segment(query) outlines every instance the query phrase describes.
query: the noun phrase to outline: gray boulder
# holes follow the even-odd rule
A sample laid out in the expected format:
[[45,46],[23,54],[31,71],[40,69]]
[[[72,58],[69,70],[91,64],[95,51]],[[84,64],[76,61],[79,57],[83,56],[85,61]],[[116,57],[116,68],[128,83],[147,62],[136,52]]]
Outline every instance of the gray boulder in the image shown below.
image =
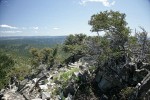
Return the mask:
[[42,100],[46,100],[50,99],[50,93],[46,92],[42,92]]
[[112,87],[112,83],[108,80],[106,78],[102,78],[100,82],[99,81],[98,86],[103,92],[104,90],[104,92]]
[[69,94],[74,95],[75,91],[74,84],[72,83],[68,85],[63,91],[63,93],[64,97],[68,97]]
[[10,91],[8,91],[4,93],[2,99],[7,100],[25,100],[25,98],[20,94],[16,92]]
[[69,92],[67,99],[66,97],[65,100],[72,100],[72,96]]

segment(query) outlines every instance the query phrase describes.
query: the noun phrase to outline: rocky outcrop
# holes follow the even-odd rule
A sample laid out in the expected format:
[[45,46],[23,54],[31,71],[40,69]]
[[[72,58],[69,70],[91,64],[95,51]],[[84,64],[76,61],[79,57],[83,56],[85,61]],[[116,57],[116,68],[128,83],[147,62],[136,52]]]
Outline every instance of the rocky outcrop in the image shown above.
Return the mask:
[[[72,63],[69,65],[68,65],[69,67],[66,66],[62,67],[58,66],[58,68],[54,68],[49,71],[50,70],[47,70],[45,65],[40,65],[38,69],[39,71],[35,78],[28,78],[20,82],[18,86],[14,85],[15,81],[14,79],[13,85],[14,84],[13,88],[12,86],[7,88],[9,89],[2,89],[4,90],[0,92],[1,98],[1,99],[8,100],[59,100],[65,97],[66,99],[64,100],[72,100],[74,93],[75,95],[76,87],[77,87],[75,83],[73,82],[76,80],[70,77],[78,78],[78,77],[82,79],[82,82],[85,76],[86,78],[86,75],[84,73],[85,69],[86,71],[87,69],[86,65],[82,65],[82,64],[79,60],[79,62]],[[69,80],[73,80],[71,81],[69,83]],[[69,75],[70,76],[65,76],[65,75]],[[68,86],[67,83],[66,83],[68,80]]]
[[136,88],[134,90],[133,96],[134,95],[132,99],[142,98],[142,99],[149,94],[150,84],[150,72],[149,68],[150,64],[139,61],[140,62],[135,63],[131,62],[125,65],[121,64],[116,65],[116,68],[114,68],[108,64],[104,64],[104,66],[100,69],[99,70],[96,75],[95,80],[96,81],[99,88],[103,93],[107,93],[108,95],[108,92],[117,87],[118,89],[130,86],[128,87],[132,87]]
[[[148,97],[150,93],[150,74],[149,67],[150,65],[147,63],[143,63],[139,62],[135,63],[131,62],[127,64],[120,62],[118,65],[106,63],[104,66],[99,69],[98,70],[96,74],[94,73],[97,71],[89,71],[94,69],[94,67],[91,68],[91,65],[95,65],[96,61],[95,63],[92,58],[84,57],[79,60],[79,61],[74,63],[70,63],[68,66],[58,67],[47,70],[45,65],[40,65],[38,71],[39,69],[38,75],[37,73],[36,77],[31,78],[27,78],[20,82],[19,83],[18,81],[16,85],[16,80],[13,81],[11,85],[9,85],[7,89],[2,89],[0,93],[0,98],[6,100],[59,100],[63,99],[68,100],[73,100],[77,94],[78,99],[84,97],[88,94],[95,100],[99,98],[99,99],[106,100],[111,99],[109,95],[113,94],[114,96],[115,91],[117,94],[112,98],[119,98],[118,94],[117,90],[120,90],[129,86],[133,88],[133,94],[131,90],[130,93],[129,98],[132,100],[139,98],[143,99],[144,98],[148,98]],[[97,90],[101,92],[98,92],[100,97],[97,98],[94,93],[88,93],[89,90],[91,92]],[[130,90],[127,89],[123,89],[127,91],[124,94]],[[92,87],[93,86],[91,84],[97,85]],[[85,61],[88,60],[87,62]],[[88,88],[90,87],[91,89]],[[85,93],[86,95],[83,94]]]
[[1,91],[1,96],[2,94],[1,100],[26,100],[24,96],[18,92],[11,90],[3,90],[5,91]]
[[[150,88],[150,72],[148,72],[148,73],[141,82],[142,83],[138,83],[140,84],[138,89],[137,92],[137,96],[142,99],[143,99],[147,96],[149,96],[150,97],[149,93],[150,91],[149,92]],[[136,87],[137,87],[137,86],[136,85]]]

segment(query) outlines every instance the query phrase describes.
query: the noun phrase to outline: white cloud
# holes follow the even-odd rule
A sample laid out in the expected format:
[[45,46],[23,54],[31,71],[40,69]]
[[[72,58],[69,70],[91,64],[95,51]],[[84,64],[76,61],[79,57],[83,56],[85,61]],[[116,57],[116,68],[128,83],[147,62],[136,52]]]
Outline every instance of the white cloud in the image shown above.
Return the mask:
[[38,30],[40,28],[38,27],[33,27],[33,29]]
[[25,27],[20,28],[24,30],[28,28]]
[[81,0],[79,3],[79,4],[84,5],[87,3],[92,2],[99,2],[103,4],[104,6],[109,7],[115,4],[115,2],[114,0],[111,4],[108,0]]
[[0,33],[22,33],[22,31],[0,31]]
[[57,30],[61,28],[55,27],[52,29]]
[[13,29],[17,29],[19,28],[15,27],[9,25],[3,24],[1,25],[0,26],[2,28],[6,28]]

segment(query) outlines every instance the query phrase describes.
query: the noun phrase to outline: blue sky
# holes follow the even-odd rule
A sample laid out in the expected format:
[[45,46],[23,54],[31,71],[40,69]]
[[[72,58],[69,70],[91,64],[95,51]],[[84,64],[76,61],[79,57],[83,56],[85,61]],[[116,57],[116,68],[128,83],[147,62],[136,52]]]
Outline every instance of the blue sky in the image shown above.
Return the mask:
[[0,0],[0,36],[51,36],[70,35],[68,34],[84,33],[88,35],[96,35],[96,33],[94,33],[90,32],[91,26],[88,25],[88,21],[92,15],[100,12],[101,11],[110,10],[119,11],[122,13],[126,13],[127,17],[126,18],[129,27],[134,30],[135,28],[140,31],[139,26],[141,26],[145,28],[149,33],[150,31],[150,0]]

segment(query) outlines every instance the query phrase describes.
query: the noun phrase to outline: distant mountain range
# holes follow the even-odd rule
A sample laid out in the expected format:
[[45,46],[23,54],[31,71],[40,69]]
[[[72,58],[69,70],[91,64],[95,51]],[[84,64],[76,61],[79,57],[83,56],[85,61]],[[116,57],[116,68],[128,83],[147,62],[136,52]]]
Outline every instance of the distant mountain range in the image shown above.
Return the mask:
[[4,46],[13,45],[29,45],[33,46],[33,45],[37,47],[38,45],[38,47],[40,46],[45,47],[49,46],[48,47],[50,46],[51,48],[52,45],[61,44],[65,41],[66,37],[67,36],[11,36],[9,37],[0,37],[0,47],[6,45]]
[[68,36],[0,36],[0,40],[8,40],[21,39],[32,39],[30,38],[34,39],[32,38],[37,39],[41,39],[44,38],[42,39],[49,38],[56,38],[54,39],[59,38],[63,39],[67,37]]

